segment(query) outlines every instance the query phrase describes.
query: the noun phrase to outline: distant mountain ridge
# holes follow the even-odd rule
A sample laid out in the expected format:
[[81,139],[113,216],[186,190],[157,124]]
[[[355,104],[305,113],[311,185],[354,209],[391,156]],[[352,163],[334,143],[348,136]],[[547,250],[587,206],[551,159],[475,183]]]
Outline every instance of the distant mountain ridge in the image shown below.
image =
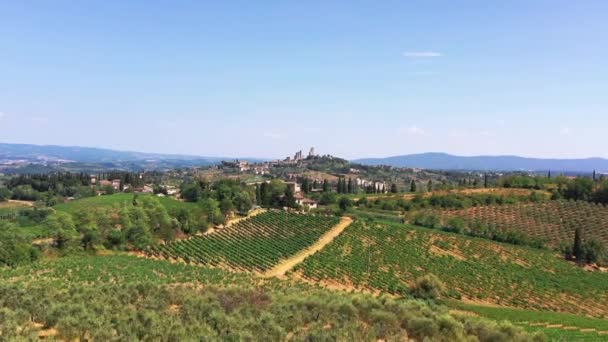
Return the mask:
[[[156,160],[157,161],[178,161],[199,162],[202,164],[214,164],[224,160],[230,160],[235,158],[226,158],[188,155],[148,153],[128,151],[120,151],[111,149],[87,147],[73,146],[44,145],[22,144],[0,143],[0,160],[6,159],[11,160],[23,159],[33,162],[49,161],[54,162],[62,162],[60,161],[84,163],[125,162],[132,162]],[[261,159],[249,158],[241,158],[244,160],[256,161]]]
[[423,153],[382,158],[365,158],[353,160],[351,162],[367,165],[388,165],[398,167],[408,167],[425,169],[448,170],[477,170],[500,171],[545,171],[549,170],[557,172],[591,172],[596,169],[599,172],[608,172],[608,159],[598,158],[572,159],[555,159],[533,158],[514,156],[457,156],[444,153]]

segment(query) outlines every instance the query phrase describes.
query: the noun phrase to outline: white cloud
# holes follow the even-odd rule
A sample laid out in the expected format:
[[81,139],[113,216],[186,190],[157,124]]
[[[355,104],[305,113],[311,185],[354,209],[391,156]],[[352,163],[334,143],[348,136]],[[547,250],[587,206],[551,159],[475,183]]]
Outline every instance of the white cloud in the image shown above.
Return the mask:
[[485,131],[481,131],[480,134],[480,135],[485,137],[492,136],[493,134],[493,133],[487,130],[483,130]]
[[407,51],[403,53],[403,56],[409,58],[431,58],[442,57],[443,55],[442,53],[431,51]]
[[427,132],[423,129],[415,125],[412,125],[406,129],[406,132],[412,135],[425,135],[426,133]]
[[0,120],[1,120],[5,117],[5,113],[4,112],[0,112]]

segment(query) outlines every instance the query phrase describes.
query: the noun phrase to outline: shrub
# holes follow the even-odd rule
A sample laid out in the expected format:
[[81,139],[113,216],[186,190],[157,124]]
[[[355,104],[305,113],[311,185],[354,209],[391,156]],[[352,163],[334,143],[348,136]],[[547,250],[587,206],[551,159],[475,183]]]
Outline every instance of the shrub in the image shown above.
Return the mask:
[[445,285],[439,278],[432,274],[427,274],[427,275],[417,278],[414,284],[410,288],[410,293],[413,297],[421,299],[432,300],[439,299],[441,295],[445,293],[446,289]]

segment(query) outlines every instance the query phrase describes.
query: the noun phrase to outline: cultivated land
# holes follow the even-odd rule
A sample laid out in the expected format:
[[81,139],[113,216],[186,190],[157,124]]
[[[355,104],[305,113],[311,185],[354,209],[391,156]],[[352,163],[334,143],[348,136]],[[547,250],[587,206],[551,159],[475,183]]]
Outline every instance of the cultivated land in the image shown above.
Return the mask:
[[265,277],[281,277],[295,266],[303,261],[308,257],[321,250],[335,238],[343,232],[345,228],[349,226],[352,222],[352,219],[348,217],[342,217],[339,223],[333,227],[327,232],[317,241],[310,246],[302,250],[291,257],[280,262],[265,273]]
[[273,267],[280,261],[290,257],[316,243],[323,234],[327,232],[340,221],[337,217],[314,215],[307,215],[274,211],[270,211],[236,223],[207,235],[195,237],[152,248],[148,252],[148,256],[183,260],[199,264],[231,268],[237,270],[243,270],[263,273]]
[[529,309],[559,311],[601,317],[608,315],[608,273],[588,272],[563,259],[554,252],[550,251],[499,243],[481,239],[399,224],[385,223],[367,223],[357,221],[346,229],[334,242],[295,268],[294,274],[319,283],[348,285],[354,289],[388,292],[399,295],[407,293],[408,286],[419,276],[431,273],[439,277],[448,287],[448,296],[461,299],[466,302],[517,307]]
[[0,338],[10,340],[35,340],[39,338],[55,338],[59,340],[140,340],[148,341],[171,340],[180,341],[200,337],[210,340],[225,341],[255,340],[274,341],[344,340],[365,341],[414,339],[420,341],[426,337],[437,341],[469,340],[474,336],[481,341],[533,341],[530,336],[507,324],[498,324],[474,317],[451,314],[446,307],[428,305],[419,301],[378,298],[362,294],[336,293],[304,284],[267,279],[202,267],[122,255],[94,256],[79,255],[42,261],[35,264],[4,270],[0,275]]
[[457,210],[432,210],[445,223],[449,217],[459,217],[470,223],[479,222],[488,227],[496,228],[503,231],[514,230],[523,232],[529,236],[539,238],[552,247],[559,247],[561,242],[572,242],[576,228],[582,228],[585,237],[598,239],[608,246],[608,207],[603,205],[580,201],[551,201],[540,203],[521,203],[513,205],[501,205],[474,207]]
[[[83,255],[45,259],[32,265],[2,270],[0,277],[0,308],[10,308],[1,313],[7,322],[20,322],[16,329],[34,337],[53,337],[68,339],[102,336],[106,339],[182,339],[186,336],[210,336],[217,339],[249,339],[253,336],[270,340],[338,339],[349,340],[397,340],[406,336],[420,340],[429,336],[440,336],[445,340],[458,340],[451,329],[459,331],[458,336],[474,335],[483,341],[501,340],[488,331],[509,331],[506,341],[519,340],[509,328],[488,328],[481,334],[475,325],[482,317],[497,321],[508,320],[530,332],[542,331],[550,340],[608,340],[608,321],[583,316],[608,317],[608,273],[591,272],[566,261],[555,251],[513,245],[387,221],[402,221],[401,212],[374,208],[360,208],[354,212],[355,218],[293,213],[272,210],[241,219],[206,234],[150,248],[146,259],[104,250],[97,255]],[[501,229],[517,229],[544,238],[554,247],[561,241],[571,241],[574,227],[583,226],[596,237],[604,238],[606,208],[583,202],[550,202],[475,207],[461,210],[432,210],[444,220],[454,215]],[[447,285],[447,293],[443,295],[450,309],[411,301],[410,288],[417,278],[432,273]],[[56,211],[73,214],[97,208],[133,206],[133,194],[116,194],[82,199],[55,206]],[[166,209],[195,209],[198,205],[167,198],[158,198]],[[530,190],[484,191],[473,192],[528,195]],[[355,290],[376,295],[352,294],[328,289]],[[72,320],[62,312],[70,312],[79,322]],[[129,322],[133,326],[117,325],[117,321]],[[25,207],[12,203],[10,210]]]

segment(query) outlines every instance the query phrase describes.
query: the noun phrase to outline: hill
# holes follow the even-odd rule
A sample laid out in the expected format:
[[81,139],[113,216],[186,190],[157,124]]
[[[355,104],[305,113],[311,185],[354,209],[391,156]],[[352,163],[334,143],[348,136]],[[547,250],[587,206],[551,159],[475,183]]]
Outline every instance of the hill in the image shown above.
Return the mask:
[[366,158],[353,160],[353,162],[368,165],[388,165],[398,167],[405,167],[440,170],[477,170],[500,171],[545,171],[549,170],[557,172],[584,172],[588,173],[594,170],[601,172],[608,172],[608,160],[601,158],[573,159],[552,159],[530,158],[515,156],[457,156],[444,153],[424,153],[380,158]]
[[434,274],[445,283],[448,289],[448,296],[471,303],[506,306],[535,310],[545,310],[603,317],[608,314],[608,273],[589,272],[566,261],[552,251],[512,245],[401,224],[356,221],[328,246],[296,267],[293,276],[331,287],[346,288],[378,292],[386,292],[398,295],[404,294],[415,279],[429,273]]
[[576,228],[581,228],[586,239],[595,238],[608,245],[608,232],[606,228],[608,224],[608,208],[603,205],[580,201],[550,201],[541,203],[521,203],[509,205],[477,206],[464,209],[457,209],[447,210],[437,209],[431,210],[432,214],[438,217],[442,224],[446,225],[450,217],[459,217],[469,226],[479,223],[484,227],[489,227],[503,231],[517,231],[525,233],[527,236],[539,239],[554,248],[559,248],[562,243],[572,243]]
[[[49,171],[54,171],[47,165],[64,165],[72,168],[91,169],[102,167],[109,168],[139,168],[143,165],[153,166],[158,165],[171,168],[190,166],[213,165],[230,158],[213,157],[189,155],[148,153],[98,148],[74,146],[41,145],[0,143],[0,161],[13,165],[16,160],[22,165],[32,164],[46,166]],[[260,159],[248,158],[242,160],[257,161]]]

